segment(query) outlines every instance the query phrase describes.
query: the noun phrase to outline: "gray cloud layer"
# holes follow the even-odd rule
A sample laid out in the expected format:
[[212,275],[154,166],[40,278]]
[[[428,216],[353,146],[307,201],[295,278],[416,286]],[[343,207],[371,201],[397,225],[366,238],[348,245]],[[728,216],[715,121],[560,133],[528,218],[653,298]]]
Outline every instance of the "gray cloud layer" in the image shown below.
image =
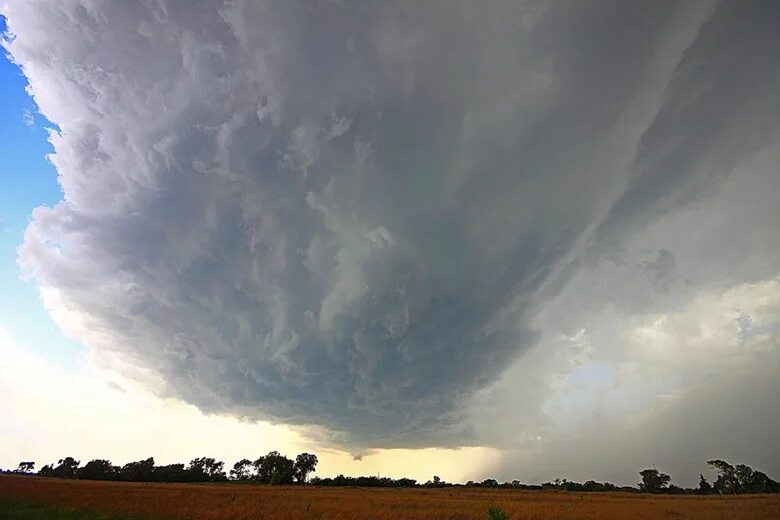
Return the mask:
[[[608,301],[623,307],[626,318],[649,311],[640,294],[610,294],[598,303],[571,291],[589,273],[609,268],[605,283],[642,279],[669,309],[678,308],[720,276],[731,285],[770,278],[780,271],[777,260],[742,259],[731,276],[716,268],[682,287],[674,277],[692,259],[659,240],[632,263],[648,275],[626,274],[627,248],[658,219],[719,193],[720,184],[757,153],[777,144],[780,73],[778,63],[780,4],[773,1],[661,2],[326,2],[170,1],[124,2],[11,0],[5,9],[15,39],[5,45],[24,69],[41,110],[62,129],[51,137],[65,198],[57,207],[36,209],[20,253],[23,267],[84,323],[83,340],[163,376],[169,392],[201,407],[324,427],[355,447],[506,443],[473,417],[474,398],[493,387],[508,366],[531,362],[530,349],[556,353],[556,332],[572,334]],[[522,413],[500,409],[528,427],[540,417],[541,395]],[[518,390],[545,377],[546,360],[509,386]],[[545,322],[562,298],[573,313],[563,321]],[[776,227],[760,225],[757,244]],[[776,177],[761,178],[769,189],[778,188]]]

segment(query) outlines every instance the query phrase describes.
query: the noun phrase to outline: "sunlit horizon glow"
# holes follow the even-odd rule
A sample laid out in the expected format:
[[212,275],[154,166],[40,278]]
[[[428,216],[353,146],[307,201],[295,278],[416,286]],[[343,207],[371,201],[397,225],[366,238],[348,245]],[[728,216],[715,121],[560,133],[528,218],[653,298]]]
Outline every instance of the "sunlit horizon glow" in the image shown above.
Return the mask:
[[174,399],[162,399],[111,372],[101,371],[84,359],[80,372],[74,373],[25,353],[6,332],[0,329],[0,355],[5,362],[0,368],[0,393],[14,397],[2,406],[5,427],[0,427],[0,468],[14,468],[21,459],[37,461],[37,469],[70,455],[83,463],[96,458],[106,458],[119,465],[153,456],[157,464],[186,463],[196,457],[213,456],[226,462],[226,467],[243,458],[254,459],[273,450],[292,456],[304,452],[316,452],[320,462],[317,475],[323,477],[340,475],[372,475],[414,478],[421,482],[432,479],[434,467],[437,475],[449,481],[459,482],[479,478],[487,468],[497,462],[498,452],[488,448],[393,450],[375,450],[361,455],[320,447],[288,427],[261,422],[245,421],[226,415],[205,415],[195,407]]

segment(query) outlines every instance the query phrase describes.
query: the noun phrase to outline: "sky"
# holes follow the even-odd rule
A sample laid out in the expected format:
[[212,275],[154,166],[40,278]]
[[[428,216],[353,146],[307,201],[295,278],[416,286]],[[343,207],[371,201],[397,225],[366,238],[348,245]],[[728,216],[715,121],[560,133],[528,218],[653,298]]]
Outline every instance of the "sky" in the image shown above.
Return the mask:
[[658,466],[681,485],[694,485],[713,457],[780,475],[780,225],[780,33],[780,4],[772,0],[732,0],[667,3],[618,1],[364,2],[332,1],[287,2],[150,0],[137,2],[2,0],[5,58],[0,64],[0,388],[0,467],[27,460],[111,458],[116,464],[152,455],[162,464],[210,454],[231,462],[274,450],[320,454],[320,474],[375,474],[461,481],[486,478],[535,482],[562,478],[634,484],[640,469]]

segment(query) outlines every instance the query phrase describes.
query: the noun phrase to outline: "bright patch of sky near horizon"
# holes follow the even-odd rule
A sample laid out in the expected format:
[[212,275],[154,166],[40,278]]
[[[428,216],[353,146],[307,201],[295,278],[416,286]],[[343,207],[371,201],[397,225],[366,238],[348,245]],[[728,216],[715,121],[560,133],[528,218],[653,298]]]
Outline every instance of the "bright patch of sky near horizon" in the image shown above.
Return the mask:
[[[779,474],[780,411],[772,398],[780,392],[780,177],[780,79],[776,25],[780,10],[773,2],[628,3],[604,0],[582,10],[574,2],[497,3],[477,12],[465,2],[443,12],[431,4],[347,10],[341,3],[322,3],[310,11],[293,2],[265,11],[250,2],[155,2],[109,5],[80,0],[1,2],[18,40],[7,46],[29,76],[42,111],[64,129],[47,142],[46,121],[25,91],[26,80],[15,64],[0,60],[0,391],[13,397],[0,403],[0,467],[26,457],[44,463],[68,454],[126,460],[153,455],[164,462],[211,454],[230,461],[274,449],[322,452],[322,472],[427,477],[432,469],[448,480],[491,477],[537,481],[560,477],[634,483],[638,469],[656,464],[682,484],[693,485],[707,458],[722,457]],[[53,442],[43,427],[51,416],[78,426]],[[45,156],[53,151],[63,189]],[[17,256],[32,281],[22,281]]]

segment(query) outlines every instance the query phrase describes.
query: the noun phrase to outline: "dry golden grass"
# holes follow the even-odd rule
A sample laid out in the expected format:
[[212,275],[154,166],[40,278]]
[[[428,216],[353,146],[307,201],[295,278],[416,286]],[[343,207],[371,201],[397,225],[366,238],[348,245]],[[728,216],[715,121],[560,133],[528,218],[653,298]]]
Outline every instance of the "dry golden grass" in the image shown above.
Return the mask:
[[761,520],[780,519],[780,495],[761,495],[733,497],[653,496],[622,493],[567,493],[532,491],[455,489],[380,489],[284,487],[226,484],[157,484],[75,481],[26,477],[0,476],[0,499],[26,500],[96,511],[154,515],[179,519],[354,519],[396,520],[405,519],[485,519],[488,505],[496,505],[506,511],[510,520],[564,520],[642,519]]

